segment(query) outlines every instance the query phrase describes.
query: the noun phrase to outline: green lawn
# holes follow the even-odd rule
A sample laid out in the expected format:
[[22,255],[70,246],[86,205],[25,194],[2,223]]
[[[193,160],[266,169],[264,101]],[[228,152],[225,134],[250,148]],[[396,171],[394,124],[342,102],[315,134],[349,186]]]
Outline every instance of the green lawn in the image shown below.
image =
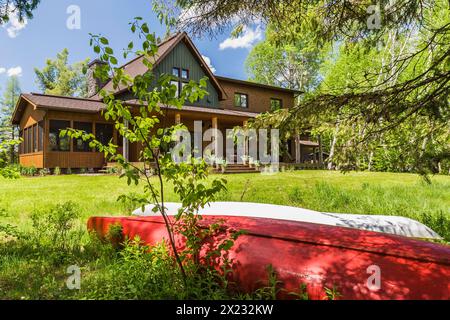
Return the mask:
[[[327,212],[338,212],[368,214],[401,215],[418,219],[434,227],[433,217],[444,217],[448,223],[450,216],[450,176],[433,176],[431,185],[426,184],[420,176],[412,174],[380,173],[353,173],[343,174],[338,172],[318,171],[296,171],[282,173],[272,176],[257,174],[230,175],[224,176],[228,181],[228,192],[220,194],[220,201],[242,201],[289,205]],[[5,209],[9,217],[0,217],[0,221],[17,225],[21,228],[28,228],[29,214],[35,209],[44,208],[49,205],[70,200],[78,203],[82,209],[82,224],[90,215],[116,215],[125,214],[126,209],[115,201],[120,194],[139,191],[139,187],[128,187],[126,181],[115,176],[51,176],[39,178],[22,178],[18,180],[10,180],[0,179],[0,209]],[[168,186],[167,197],[168,201],[178,201]]]

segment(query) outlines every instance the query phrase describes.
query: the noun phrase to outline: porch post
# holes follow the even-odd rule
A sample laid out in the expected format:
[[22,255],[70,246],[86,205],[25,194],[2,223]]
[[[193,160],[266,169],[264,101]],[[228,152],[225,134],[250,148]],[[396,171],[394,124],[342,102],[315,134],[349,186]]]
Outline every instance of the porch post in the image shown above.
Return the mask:
[[[123,155],[124,159],[128,162],[129,160],[129,143],[128,139],[124,136],[123,139]],[[124,128],[127,129],[128,127],[128,121],[126,120],[124,120]]]
[[[248,122],[246,119],[244,122],[243,120],[244,134],[245,134],[244,139],[244,156],[247,157],[249,156],[249,138],[247,133],[247,129],[245,127],[247,126]],[[252,159],[255,161],[258,159]]]
[[323,153],[322,140],[321,135],[318,136],[319,150],[319,164],[322,169],[323,163]]
[[219,147],[218,138],[216,134],[217,131],[216,130],[218,130],[218,119],[217,117],[213,117],[212,120],[212,129],[214,129],[215,130],[214,139],[214,152],[216,157],[219,153],[220,154],[218,149]]
[[297,134],[295,137],[295,157],[296,163],[301,163],[301,153],[300,136]]

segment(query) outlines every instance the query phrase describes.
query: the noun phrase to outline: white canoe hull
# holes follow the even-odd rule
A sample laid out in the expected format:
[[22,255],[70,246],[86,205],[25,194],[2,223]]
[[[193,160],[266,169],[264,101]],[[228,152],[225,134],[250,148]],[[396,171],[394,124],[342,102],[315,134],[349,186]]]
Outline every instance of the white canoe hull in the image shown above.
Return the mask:
[[[345,214],[337,213],[324,213],[296,207],[266,204],[239,202],[213,202],[204,208],[199,210],[200,215],[208,216],[213,215],[240,216],[276,219],[293,221],[297,221],[328,225],[346,227],[357,229],[393,234],[408,237],[428,239],[442,239],[436,232],[419,222],[408,218],[396,216],[372,215]],[[141,208],[134,211],[132,215],[141,216],[151,216],[156,214],[151,210],[155,207],[148,204],[143,212]],[[165,203],[168,215],[176,215],[181,207],[181,203]]]

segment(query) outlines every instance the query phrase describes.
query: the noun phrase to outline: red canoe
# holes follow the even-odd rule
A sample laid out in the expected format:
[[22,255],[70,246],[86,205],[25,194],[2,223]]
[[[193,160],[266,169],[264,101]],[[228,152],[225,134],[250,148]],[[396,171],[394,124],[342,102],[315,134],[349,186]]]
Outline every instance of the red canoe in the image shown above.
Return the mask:
[[[207,216],[201,222],[204,226],[224,220],[224,226],[236,231],[245,230],[245,234],[240,236],[231,250],[229,258],[234,261],[232,277],[242,291],[251,292],[267,283],[267,266],[272,265],[285,292],[280,297],[285,299],[287,292],[299,292],[300,285],[305,284],[310,299],[325,299],[325,288],[335,288],[342,299],[450,299],[450,247],[393,235],[347,228],[308,223],[259,218],[243,217]],[[119,223],[123,226],[124,234],[131,238],[138,236],[149,245],[160,243],[162,239],[168,239],[162,217],[93,217],[88,220],[88,228],[95,231],[102,236],[106,235],[111,224]],[[182,239],[177,239],[178,246],[183,247]]]

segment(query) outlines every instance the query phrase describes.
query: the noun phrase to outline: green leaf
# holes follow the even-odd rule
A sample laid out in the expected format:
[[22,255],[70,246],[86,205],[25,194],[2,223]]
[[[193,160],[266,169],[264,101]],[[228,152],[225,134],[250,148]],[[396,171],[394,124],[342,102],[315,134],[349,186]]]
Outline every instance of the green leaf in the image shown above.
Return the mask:
[[109,42],[107,38],[103,37],[102,37],[99,39],[102,44],[105,45],[109,45]]

